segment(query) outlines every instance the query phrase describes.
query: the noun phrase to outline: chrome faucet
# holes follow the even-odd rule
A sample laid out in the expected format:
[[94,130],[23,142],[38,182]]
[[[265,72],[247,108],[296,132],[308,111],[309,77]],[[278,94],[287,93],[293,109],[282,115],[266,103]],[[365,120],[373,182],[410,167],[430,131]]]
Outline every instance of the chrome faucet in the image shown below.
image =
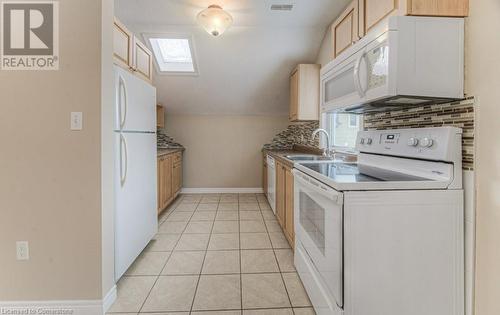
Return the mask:
[[331,155],[330,136],[328,132],[325,129],[319,128],[315,130],[314,131],[312,134],[312,140],[314,140],[317,134],[321,132],[325,134],[327,143],[326,148],[323,153],[324,156],[329,156]]

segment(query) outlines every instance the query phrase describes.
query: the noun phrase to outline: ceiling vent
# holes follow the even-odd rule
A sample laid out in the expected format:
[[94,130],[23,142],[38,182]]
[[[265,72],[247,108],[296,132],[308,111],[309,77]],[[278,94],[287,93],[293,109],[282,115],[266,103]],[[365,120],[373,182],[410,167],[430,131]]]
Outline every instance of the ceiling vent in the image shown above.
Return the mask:
[[274,4],[272,5],[271,6],[271,10],[280,11],[291,11],[293,8],[293,4]]

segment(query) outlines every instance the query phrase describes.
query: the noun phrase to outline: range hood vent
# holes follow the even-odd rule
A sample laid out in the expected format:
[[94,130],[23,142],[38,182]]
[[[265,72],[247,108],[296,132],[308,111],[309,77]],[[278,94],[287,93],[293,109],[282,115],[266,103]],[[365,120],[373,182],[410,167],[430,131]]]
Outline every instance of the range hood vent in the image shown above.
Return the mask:
[[271,10],[278,11],[291,11],[293,8],[294,7],[293,4],[275,4],[271,5]]
[[384,99],[372,102],[355,105],[344,108],[338,111],[341,112],[356,114],[364,114],[385,112],[405,109],[413,107],[432,105],[447,103],[455,101],[459,101],[462,99],[450,98],[445,98],[414,96],[395,96]]

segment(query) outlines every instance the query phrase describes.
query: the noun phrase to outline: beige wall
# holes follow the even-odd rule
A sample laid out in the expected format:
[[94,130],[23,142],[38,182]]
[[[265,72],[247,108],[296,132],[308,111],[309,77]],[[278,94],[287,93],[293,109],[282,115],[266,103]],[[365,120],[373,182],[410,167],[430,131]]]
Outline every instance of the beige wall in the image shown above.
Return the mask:
[[476,236],[476,315],[487,315],[500,314],[500,165],[500,101],[500,64],[497,53],[500,49],[500,38],[495,32],[500,29],[500,2],[496,0],[484,0],[480,1],[470,0],[470,15],[466,23],[466,90],[469,95],[473,95],[477,98],[476,107],[476,180],[477,215]]
[[[87,299],[101,299],[101,201],[100,172],[101,154],[100,145],[101,75],[100,71],[101,1],[95,0],[60,0],[60,71],[0,71],[0,140],[1,146],[0,175],[0,301]],[[16,261],[15,243],[18,239],[30,241],[30,261]],[[71,111],[82,111],[84,115],[84,130],[79,132],[69,131]]]
[[184,188],[262,188],[262,158],[261,149],[264,144],[270,142],[275,134],[287,127],[289,118],[281,116],[227,116],[193,115],[171,116],[166,112],[166,132],[186,147],[184,158]]
[[113,6],[113,0],[102,0],[102,34],[101,53],[102,57],[101,62],[101,75],[102,79],[101,100],[102,104],[101,109],[101,178],[102,188],[101,192],[102,200],[101,220],[102,242],[102,296],[104,297],[115,286],[114,263],[114,239],[115,235],[114,224],[114,160],[115,156],[114,145],[115,138],[114,129],[114,83],[113,60],[113,21],[114,17]]
[[325,35],[321,44],[316,61],[317,64],[321,64],[322,68],[324,66],[332,60],[333,53],[333,49],[332,36],[331,27],[328,27],[325,33]]

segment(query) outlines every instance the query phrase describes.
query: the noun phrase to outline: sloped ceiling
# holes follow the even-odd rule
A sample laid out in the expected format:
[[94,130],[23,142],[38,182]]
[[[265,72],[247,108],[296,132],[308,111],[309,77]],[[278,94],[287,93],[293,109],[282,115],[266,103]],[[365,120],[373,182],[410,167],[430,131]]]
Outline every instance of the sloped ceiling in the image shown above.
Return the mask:
[[[167,33],[192,35],[196,60],[199,71],[199,76],[173,76],[154,73],[154,84],[157,88],[158,101],[166,106],[167,112],[171,114],[257,115],[283,115],[288,113],[289,89],[289,75],[297,63],[314,63],[322,40],[327,27],[346,5],[349,0],[212,0],[115,0],[115,15],[143,40],[146,33]],[[221,37],[215,38],[208,34],[196,24],[196,14],[211,4],[218,4],[233,15],[234,23]],[[293,11],[270,11],[271,4],[285,4],[294,3]]]

